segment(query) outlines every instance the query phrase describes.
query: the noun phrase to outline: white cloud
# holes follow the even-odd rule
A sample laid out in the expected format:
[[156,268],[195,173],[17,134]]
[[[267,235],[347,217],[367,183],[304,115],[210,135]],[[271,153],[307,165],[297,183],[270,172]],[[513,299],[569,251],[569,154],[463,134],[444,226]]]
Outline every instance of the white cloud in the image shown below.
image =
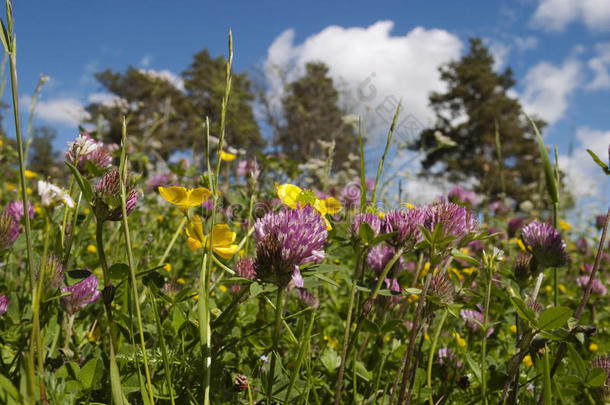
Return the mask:
[[166,69],[157,71],[158,70],[150,69],[147,70],[143,69],[139,69],[140,73],[149,75],[151,77],[164,80],[168,82],[181,91],[185,91],[184,82],[181,77]]
[[[76,127],[84,120],[90,117],[79,100],[74,98],[66,97],[64,98],[58,98],[47,100],[38,98],[35,108],[35,117],[36,117],[49,123]],[[32,100],[31,96],[26,95],[22,97],[22,105],[29,110]]]
[[610,130],[605,131],[583,127],[577,130],[576,137],[581,144],[574,149],[572,156],[562,155],[559,156],[559,163],[560,167],[567,175],[567,185],[570,192],[577,197],[600,197],[601,185],[605,181],[605,177],[598,165],[594,163],[586,149],[591,149],[602,161],[606,162],[608,157],[608,147],[610,144]]
[[149,67],[152,61],[153,57],[149,54],[146,54],[140,61],[140,65],[145,68]]
[[606,42],[608,43],[596,44],[597,56],[589,60],[588,65],[594,73],[594,79],[585,87],[590,90],[610,89],[610,42]]
[[573,22],[580,21],[590,30],[602,31],[606,31],[610,30],[610,1],[606,0],[540,0],[532,21],[535,26],[547,31],[563,31],[567,25]]
[[[440,79],[438,67],[452,60],[458,59],[463,45],[458,37],[444,30],[418,27],[403,35],[392,35],[393,21],[380,21],[368,27],[350,27],[329,26],[320,32],[309,37],[302,44],[294,44],[294,30],[288,30],[279,35],[269,48],[265,67],[268,80],[271,86],[271,97],[277,109],[284,82],[293,80],[301,75],[307,62],[322,61],[328,65],[335,84],[343,83],[342,104],[350,106],[353,113],[363,115],[366,124],[373,120],[386,121],[378,127],[385,129],[379,133],[387,133],[393,102],[402,99],[403,103],[401,118],[414,117],[421,123],[426,124],[434,117],[428,105],[428,94],[433,91],[444,91],[445,85]],[[283,79],[278,74],[278,70],[283,72]]]
[[118,97],[115,95],[108,93],[93,93],[88,96],[88,102],[91,103],[101,104],[108,107],[121,106],[127,106],[127,101],[122,98]]
[[524,52],[524,51],[533,50],[537,48],[538,46],[538,38],[531,36],[527,36],[529,37],[516,37],[515,40],[515,44],[518,50]]
[[505,65],[507,57],[510,51],[510,47],[500,42],[495,41],[491,41],[489,45],[489,50],[494,59],[493,70],[497,72],[501,70]]
[[579,86],[582,81],[582,68],[579,61],[572,59],[568,59],[560,67],[547,62],[541,62],[537,64],[528,71],[523,82],[525,89],[521,97],[522,104],[526,113],[537,115],[551,124],[561,119],[569,104],[569,98],[575,89]]

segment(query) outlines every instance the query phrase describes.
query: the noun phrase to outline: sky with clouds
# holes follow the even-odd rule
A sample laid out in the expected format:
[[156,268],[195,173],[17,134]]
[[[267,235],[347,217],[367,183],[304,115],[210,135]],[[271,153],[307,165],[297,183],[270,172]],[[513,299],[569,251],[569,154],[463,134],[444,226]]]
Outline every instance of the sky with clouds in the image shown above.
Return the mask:
[[[306,62],[316,60],[325,62],[342,93],[342,102],[353,114],[364,116],[372,140],[382,139],[387,128],[388,114],[394,101],[403,100],[404,136],[408,138],[411,129],[429,125],[433,119],[427,100],[429,92],[444,90],[437,69],[439,65],[458,58],[467,50],[469,37],[475,36],[483,38],[496,60],[495,68],[500,70],[510,66],[518,82],[511,94],[520,98],[526,112],[540,116],[550,124],[545,131],[546,142],[559,148],[561,166],[570,171],[574,190],[579,195],[596,195],[607,201],[610,195],[607,184],[588,158],[585,149],[592,148],[605,159],[610,137],[610,0],[521,0],[453,2],[445,1],[337,1],[333,2],[311,1],[300,4],[276,1],[242,2],[209,2],[190,0],[178,2],[109,0],[102,2],[19,2],[14,5],[15,27],[17,35],[19,83],[23,110],[27,111],[40,74],[49,74],[50,80],[43,88],[36,110],[35,125],[50,125],[58,128],[58,148],[76,135],[78,122],[85,114],[83,106],[90,102],[114,102],[111,96],[104,93],[93,77],[94,73],[108,68],[121,71],[131,65],[167,79],[179,88],[183,85],[178,76],[190,63],[192,54],[207,47],[213,55],[226,52],[227,32],[230,26],[234,35],[236,71],[264,71],[269,81],[269,96],[276,106],[283,87],[276,73],[279,66],[289,80],[301,75]],[[437,192],[438,186],[407,182],[404,190],[412,195]],[[416,171],[410,154],[397,154],[393,162],[398,171],[404,164]],[[9,131],[9,119],[3,123]]]

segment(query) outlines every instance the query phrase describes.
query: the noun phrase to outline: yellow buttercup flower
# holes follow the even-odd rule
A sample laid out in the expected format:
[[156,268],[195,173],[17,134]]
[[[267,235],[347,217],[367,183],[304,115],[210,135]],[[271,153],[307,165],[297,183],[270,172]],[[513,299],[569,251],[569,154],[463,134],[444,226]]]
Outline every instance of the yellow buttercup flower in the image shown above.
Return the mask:
[[[236,233],[231,231],[227,224],[218,224],[214,226],[212,233],[212,248],[215,253],[224,259],[228,259],[234,255],[238,250],[238,245],[234,244],[236,237]],[[193,216],[186,228],[186,232],[188,236],[188,245],[191,250],[201,249],[204,245],[209,249],[209,240],[208,236],[203,234],[202,219],[198,216]]]
[[289,184],[278,185],[276,182],[276,192],[282,203],[293,209],[297,208],[299,204],[303,205],[310,204],[315,210],[319,212],[326,224],[327,230],[331,230],[332,226],[326,217],[327,214],[332,215],[338,213],[342,208],[341,203],[336,199],[332,197],[328,197],[321,201],[312,190],[304,190],[295,185]]
[[599,350],[599,348],[597,344],[593,343],[592,342],[589,346],[589,350],[593,352],[595,352]]
[[573,227],[570,224],[563,220],[560,220],[558,225],[560,229],[566,231],[571,229]]
[[523,364],[528,368],[532,366],[533,364],[533,362],[530,355],[526,355],[523,359]]
[[96,253],[97,251],[96,246],[92,244],[89,244],[87,247],[87,251],[90,253]]
[[29,179],[38,177],[37,176],[37,173],[33,171],[27,170],[27,168],[24,172],[25,177]]
[[163,269],[167,271],[167,272],[171,272],[172,271],[172,267],[171,263],[166,263],[163,267]]
[[201,188],[187,189],[185,187],[175,186],[169,187],[159,187],[158,190],[160,194],[164,199],[172,204],[177,205],[184,213],[188,208],[200,205],[208,199],[209,199],[212,194],[209,189],[200,187]]
[[517,332],[517,328],[516,325],[511,325],[510,327],[510,331],[513,333],[516,333]]
[[409,209],[413,209],[416,207],[413,204],[407,203],[402,204],[406,207],[405,208]]
[[237,155],[223,151],[221,151],[221,160],[229,162],[234,160],[237,156]]

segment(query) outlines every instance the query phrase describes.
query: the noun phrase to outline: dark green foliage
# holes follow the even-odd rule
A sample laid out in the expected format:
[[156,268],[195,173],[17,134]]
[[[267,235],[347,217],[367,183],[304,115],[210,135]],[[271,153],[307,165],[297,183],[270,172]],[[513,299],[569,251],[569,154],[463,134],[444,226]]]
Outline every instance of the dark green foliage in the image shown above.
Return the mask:
[[[209,55],[206,49],[194,56],[193,62],[182,75],[184,79],[184,91],[159,75],[150,74],[145,71],[130,67],[123,73],[107,70],[95,76],[105,90],[122,99],[119,103],[92,103],[86,108],[92,117],[90,121],[97,125],[102,118],[102,137],[105,142],[120,143],[122,118],[126,116],[128,133],[137,150],[149,153],[153,150],[166,159],[172,152],[194,148],[197,152],[204,149],[205,120],[207,115],[211,124],[210,132],[214,137],[219,134],[221,100],[224,93],[225,69],[226,60],[221,56],[213,60]],[[253,99],[248,78],[245,73],[232,75],[232,86],[227,111],[226,142],[231,146],[244,148],[250,151],[258,151],[265,145],[254,117],[250,103]]]
[[[515,83],[511,69],[507,68],[500,74],[493,70],[493,58],[480,39],[475,38],[470,40],[470,52],[461,59],[440,68],[441,78],[448,86],[446,93],[434,93],[429,96],[430,104],[436,114],[436,127],[424,131],[412,148],[425,150],[426,156],[422,164],[428,175],[448,172],[450,181],[462,181],[472,178],[479,180],[476,190],[491,197],[502,193],[495,141],[495,121],[499,128],[506,192],[506,196],[514,198],[518,202],[529,199],[537,191],[540,174],[537,146],[532,127],[523,114],[519,101],[509,96],[508,91]],[[434,134],[437,130],[455,142],[457,146],[439,148]],[[444,164],[440,172],[433,172],[432,168],[439,162]],[[468,119],[456,125],[452,121],[465,115]],[[545,122],[535,121],[540,129]]]
[[[187,95],[184,106],[184,115],[189,118],[189,131],[203,133],[201,128],[205,123],[205,117],[209,117],[211,135],[217,136],[220,132],[221,110],[221,102],[225,89],[225,73],[226,59],[221,55],[213,59],[205,49],[194,55],[192,64],[182,74]],[[251,152],[260,150],[265,146],[265,142],[262,138],[252,110],[251,104],[254,99],[249,79],[246,73],[238,74],[232,72],[230,97],[226,111],[226,129],[225,140],[229,145],[244,148]]]
[[358,138],[352,126],[344,123],[342,117],[342,113],[337,104],[338,98],[338,92],[335,88],[332,79],[328,75],[329,68],[323,63],[307,63],[306,68],[306,74],[301,78],[287,85],[287,94],[282,100],[285,123],[279,127],[275,142],[288,157],[298,162],[305,162],[308,158],[315,157],[320,158],[322,149],[318,141],[335,142],[334,163],[335,168],[340,167],[347,159],[349,154],[358,155]]
[[52,143],[56,136],[56,129],[44,126],[34,129],[28,165],[28,169],[37,173],[43,178],[52,177],[56,179],[62,179],[66,177],[67,172],[64,168],[62,156],[58,151],[54,151]]

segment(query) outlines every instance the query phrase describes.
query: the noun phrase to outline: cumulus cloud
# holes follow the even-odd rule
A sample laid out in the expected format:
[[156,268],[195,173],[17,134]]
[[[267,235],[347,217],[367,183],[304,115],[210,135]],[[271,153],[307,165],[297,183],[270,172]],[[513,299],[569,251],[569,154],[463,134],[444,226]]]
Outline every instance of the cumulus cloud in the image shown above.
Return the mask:
[[181,91],[185,91],[184,83],[183,79],[179,76],[172,72],[166,69],[160,70],[159,71],[152,69],[139,69],[139,73],[145,74],[156,79],[164,80],[168,82]]
[[551,124],[561,119],[569,104],[569,98],[582,82],[582,68],[581,63],[574,59],[568,59],[560,67],[547,62],[541,62],[532,67],[527,73],[523,82],[525,90],[521,96],[522,105],[526,113],[537,115]]
[[567,175],[567,184],[568,188],[572,194],[578,197],[600,197],[601,187],[606,177],[601,171],[598,165],[593,162],[586,149],[590,149],[598,155],[603,162],[607,160],[608,147],[610,144],[610,130],[603,130],[593,129],[586,127],[582,127],[577,130],[576,136],[580,145],[574,149],[572,156],[562,155],[559,156],[559,163],[560,167]]
[[[56,98],[48,100],[38,99],[35,108],[35,117],[45,121],[50,124],[66,125],[75,127],[84,120],[90,118],[89,114],[85,110],[82,104],[78,99],[69,97],[63,98]],[[22,103],[23,107],[29,110],[32,100],[31,96],[26,95],[22,97]]]
[[383,134],[387,131],[396,102],[403,99],[402,118],[414,125],[427,125],[434,115],[428,106],[428,94],[433,91],[444,91],[445,85],[441,82],[438,67],[452,60],[458,59],[463,45],[458,37],[444,30],[418,27],[403,35],[392,35],[393,21],[380,21],[367,27],[349,27],[329,26],[320,32],[309,37],[301,44],[294,44],[295,31],[289,30],[285,31],[275,39],[269,48],[265,66],[266,75],[270,85],[271,103],[278,107],[284,83],[295,79],[302,75],[307,62],[320,61],[327,64],[336,85],[341,83],[342,104],[350,107],[352,113],[362,115],[366,122],[369,117],[382,122]]
[[495,71],[499,71],[505,66],[506,60],[510,51],[510,47],[500,42],[495,41],[491,41],[489,45],[489,50],[494,59],[493,70]]
[[586,88],[589,90],[595,90],[610,89],[610,42],[599,44],[596,45],[597,56],[589,60],[588,65],[590,69],[594,72],[594,77],[592,81],[587,84]]
[[574,22],[581,21],[588,29],[598,31],[606,31],[610,30],[610,2],[607,0],[540,0],[532,21],[535,26],[547,31],[563,31],[567,25]]
[[533,50],[537,48],[538,46],[538,38],[531,36],[527,36],[529,37],[516,37],[515,40],[515,44],[518,50],[524,52],[524,51]]

